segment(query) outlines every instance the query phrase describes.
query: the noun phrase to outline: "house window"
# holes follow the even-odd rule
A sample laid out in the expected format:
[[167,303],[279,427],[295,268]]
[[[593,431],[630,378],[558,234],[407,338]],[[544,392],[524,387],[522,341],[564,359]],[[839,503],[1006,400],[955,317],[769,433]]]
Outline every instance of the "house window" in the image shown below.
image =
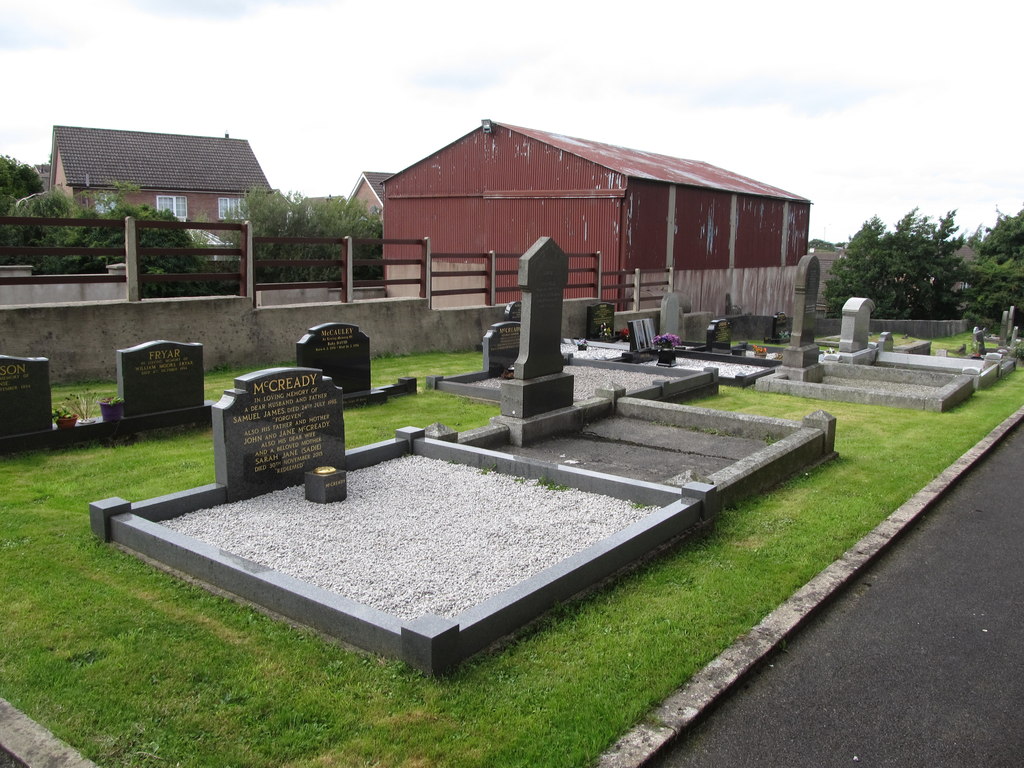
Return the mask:
[[218,215],[221,220],[228,219],[241,219],[241,198],[218,198]]
[[158,195],[156,199],[156,204],[157,210],[162,211],[166,210],[171,211],[176,218],[180,220],[187,220],[187,198],[184,196],[172,196]]

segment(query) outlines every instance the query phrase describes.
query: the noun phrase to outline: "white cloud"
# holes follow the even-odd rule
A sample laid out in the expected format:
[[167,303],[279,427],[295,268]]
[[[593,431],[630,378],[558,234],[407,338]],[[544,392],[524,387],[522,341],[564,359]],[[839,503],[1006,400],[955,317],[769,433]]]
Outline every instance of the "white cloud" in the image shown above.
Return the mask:
[[30,7],[21,0],[1,0],[0,65],[5,73],[6,116],[0,124],[0,152],[34,164],[47,161],[54,123],[248,138],[272,185],[309,195],[347,194],[361,170],[398,171],[475,129],[482,117],[715,164],[812,199],[811,236],[843,241],[875,214],[891,224],[915,207],[934,217],[954,208],[964,229],[994,223],[996,207],[1013,214],[1024,205],[1024,161],[1017,150],[1024,109],[1016,95],[1018,34],[1024,11],[992,0],[967,5],[864,1],[850,6],[796,1],[782,6],[741,0],[731,4],[648,2],[536,2],[497,7],[464,1],[427,3],[402,0],[378,5],[330,0],[189,0],[170,4],[148,0],[50,0]]

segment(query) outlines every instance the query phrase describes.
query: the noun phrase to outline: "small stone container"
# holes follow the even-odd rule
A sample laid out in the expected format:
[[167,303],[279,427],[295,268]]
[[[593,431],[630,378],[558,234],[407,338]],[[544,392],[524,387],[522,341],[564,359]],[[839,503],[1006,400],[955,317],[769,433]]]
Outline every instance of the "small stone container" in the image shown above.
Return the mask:
[[322,466],[305,473],[305,499],[315,503],[327,503],[343,501],[347,496],[347,486],[346,471],[327,466]]

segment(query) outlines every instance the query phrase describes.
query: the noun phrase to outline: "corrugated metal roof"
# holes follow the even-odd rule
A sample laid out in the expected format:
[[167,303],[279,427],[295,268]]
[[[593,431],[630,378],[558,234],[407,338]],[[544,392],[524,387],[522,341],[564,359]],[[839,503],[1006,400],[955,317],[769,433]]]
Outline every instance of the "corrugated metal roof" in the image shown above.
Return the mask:
[[127,182],[146,189],[197,191],[246,191],[254,187],[271,188],[247,140],[61,126],[53,126],[54,162],[59,158],[69,185],[77,188],[89,186],[100,187],[110,186],[116,182]]
[[708,188],[737,193],[758,195],[810,203],[808,199],[704,162],[671,157],[655,153],[625,148],[593,141],[501,123],[494,124],[535,139],[630,177]]

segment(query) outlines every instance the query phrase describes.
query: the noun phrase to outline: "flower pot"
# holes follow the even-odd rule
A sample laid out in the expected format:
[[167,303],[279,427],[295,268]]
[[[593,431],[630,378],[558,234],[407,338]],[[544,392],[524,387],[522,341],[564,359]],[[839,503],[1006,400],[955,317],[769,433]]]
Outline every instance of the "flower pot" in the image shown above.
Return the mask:
[[123,418],[124,403],[110,403],[100,402],[99,405],[103,422],[118,421]]
[[61,417],[56,419],[57,428],[64,430],[74,428],[78,420],[78,416],[71,416],[69,417]]
[[676,352],[672,349],[660,349],[658,352],[658,360],[657,365],[664,367],[674,367],[676,364]]

